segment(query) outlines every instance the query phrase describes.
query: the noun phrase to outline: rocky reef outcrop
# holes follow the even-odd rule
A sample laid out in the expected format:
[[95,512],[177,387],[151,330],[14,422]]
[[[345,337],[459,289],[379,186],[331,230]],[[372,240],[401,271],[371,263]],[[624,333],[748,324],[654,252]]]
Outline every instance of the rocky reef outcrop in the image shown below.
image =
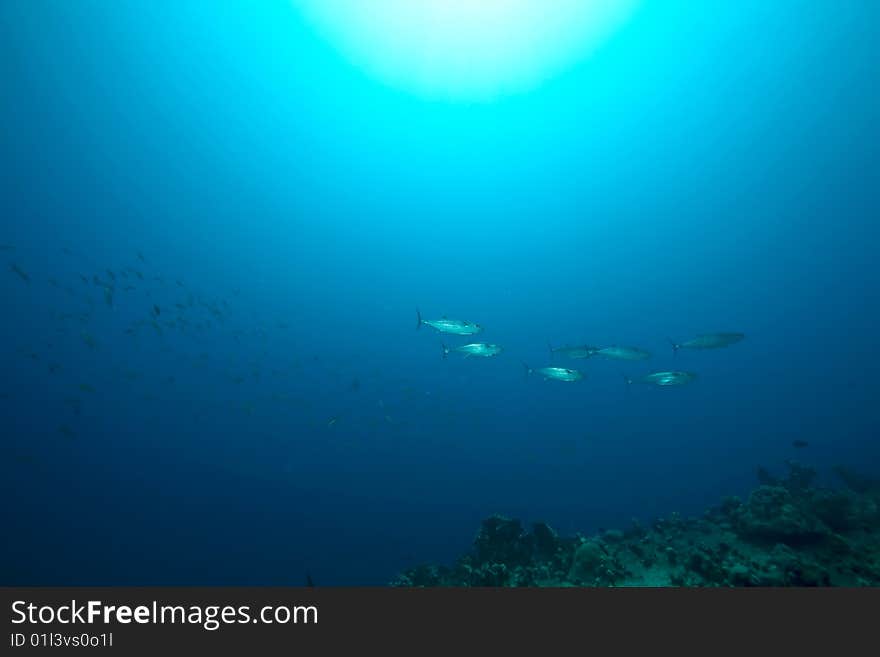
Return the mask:
[[839,488],[816,487],[816,471],[790,461],[786,478],[775,478],[762,468],[758,472],[759,485],[743,500],[730,496],[698,518],[683,518],[674,513],[645,527],[636,522],[626,529],[603,531],[593,536],[560,537],[550,526],[537,522],[526,530],[520,521],[496,515],[484,520],[471,550],[450,566],[424,565],[404,571],[391,583],[395,586],[880,586],[880,481],[845,468],[834,469],[843,486]]

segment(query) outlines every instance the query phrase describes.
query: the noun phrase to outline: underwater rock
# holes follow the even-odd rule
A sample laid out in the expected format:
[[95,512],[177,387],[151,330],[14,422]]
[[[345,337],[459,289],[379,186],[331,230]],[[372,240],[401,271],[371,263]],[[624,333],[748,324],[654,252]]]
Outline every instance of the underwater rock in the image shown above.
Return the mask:
[[789,474],[782,483],[793,495],[801,494],[810,490],[817,476],[817,472],[812,468],[801,464],[792,460],[785,462],[789,469]]
[[523,543],[523,530],[519,520],[512,520],[502,516],[496,515],[483,521],[481,529],[474,543],[474,550],[477,563],[498,562],[519,563],[527,557],[528,551]]
[[[812,505],[814,513],[832,530],[836,532],[855,530],[863,525],[863,517],[870,516],[870,510],[860,504],[858,496],[849,491],[820,491],[813,494]],[[876,504],[873,509],[876,511]],[[866,500],[867,504],[871,500]]]
[[426,564],[420,565],[404,573],[399,574],[391,583],[391,586],[397,586],[408,587],[421,586],[426,587],[443,585],[447,578],[443,576],[448,572],[446,568]]
[[603,540],[609,543],[614,543],[614,544],[622,542],[624,539],[624,532],[615,529],[611,529],[604,532],[602,536]]
[[849,488],[856,493],[864,495],[872,494],[875,495],[880,495],[880,479],[867,476],[857,472],[845,466],[837,466],[833,468],[834,474]]
[[796,586],[830,586],[830,578],[828,572],[813,560],[797,553],[786,545],[777,544],[774,548],[770,558],[770,563],[775,566],[782,578],[783,585]]
[[400,574],[391,582],[392,586],[422,587],[433,586],[485,586],[500,587],[523,586],[560,586],[567,580],[575,539],[560,539],[554,530],[546,523],[535,523],[529,532],[523,532],[521,521],[495,515],[484,520],[470,552],[456,561],[452,568],[437,566],[419,566]]
[[718,553],[705,546],[701,546],[690,553],[686,568],[702,577],[704,582],[719,585],[725,583],[727,579],[727,571],[724,566],[723,559]]
[[798,545],[817,542],[829,534],[830,530],[816,517],[805,513],[802,507],[797,504],[790,491],[785,486],[772,486],[762,485],[751,493],[747,503],[739,509],[735,516],[734,527],[741,536],[751,539]]
[[540,560],[545,560],[549,559],[555,555],[559,547],[559,539],[555,531],[548,525],[544,523],[535,523],[530,534],[526,537],[532,554],[533,558]]
[[774,481],[773,485],[762,483],[743,501],[736,497],[725,497],[719,506],[707,510],[699,519],[684,519],[676,513],[656,520],[645,527],[636,522],[627,530],[603,530],[593,537],[561,537],[545,523],[536,523],[525,533],[521,521],[494,515],[483,522],[472,549],[451,567],[424,565],[403,572],[391,584],[395,586],[808,586],[880,586],[880,495],[869,478],[843,471],[850,480],[847,489],[837,490],[814,487],[816,472],[789,461],[789,475],[782,479],[759,473],[759,482]]
[[471,570],[472,577],[470,579],[470,586],[497,587],[515,585],[516,581],[511,578],[512,573],[508,571],[508,566],[503,563],[489,563],[476,570]]
[[569,579],[572,583],[589,586],[612,586],[626,577],[629,573],[623,564],[617,556],[602,539],[598,538],[584,540],[577,548],[574,553],[569,572]]
[[756,472],[759,485],[775,487],[780,486],[785,488],[794,495],[799,495],[810,490],[814,482],[817,475],[815,469],[801,464],[793,460],[788,460],[785,462],[788,469],[787,475],[783,478],[773,476],[765,467],[758,467]]
[[473,561],[477,564],[498,563],[525,566],[538,562],[551,561],[556,558],[561,547],[561,542],[557,534],[549,525],[539,522],[534,524],[529,532],[524,532],[519,521],[496,515],[485,520],[475,541],[472,555]]
[[598,578],[602,569],[606,556],[598,541],[594,540],[589,540],[585,542],[576,550],[570,573],[570,578],[575,581],[592,582]]

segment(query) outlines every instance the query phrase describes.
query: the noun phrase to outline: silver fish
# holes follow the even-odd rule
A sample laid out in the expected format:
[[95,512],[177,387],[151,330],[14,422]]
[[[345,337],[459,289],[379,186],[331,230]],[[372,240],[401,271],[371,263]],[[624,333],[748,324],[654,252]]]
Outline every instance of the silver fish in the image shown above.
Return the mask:
[[690,349],[710,349],[726,347],[742,340],[746,336],[742,333],[730,332],[723,332],[719,333],[702,334],[679,344],[669,338],[674,353],[683,348]]
[[634,380],[626,376],[626,380],[627,384],[642,383],[663,387],[683,385],[692,382],[697,376],[694,372],[678,371],[662,371],[649,374]]
[[651,353],[645,350],[636,347],[620,346],[616,345],[599,349],[594,354],[604,358],[616,360],[643,360],[651,358]]
[[504,350],[499,345],[486,343],[472,343],[464,345],[450,348],[444,344],[442,347],[444,359],[451,352],[456,352],[464,354],[465,359],[472,356],[481,357],[492,357],[499,354]]
[[432,327],[442,333],[446,333],[458,335],[472,335],[482,332],[482,327],[478,324],[464,320],[453,319],[449,319],[444,316],[440,319],[432,320],[424,320],[417,309],[417,330],[424,324]]
[[572,359],[584,359],[589,358],[596,354],[599,350],[599,348],[587,345],[580,345],[572,346],[566,345],[558,347],[554,347],[548,343],[548,346],[552,355],[558,353]]
[[543,376],[545,380],[555,380],[565,382],[575,382],[583,379],[584,375],[579,371],[574,369],[559,367],[546,367],[537,369],[533,369],[524,363],[527,377],[533,373],[537,373]]

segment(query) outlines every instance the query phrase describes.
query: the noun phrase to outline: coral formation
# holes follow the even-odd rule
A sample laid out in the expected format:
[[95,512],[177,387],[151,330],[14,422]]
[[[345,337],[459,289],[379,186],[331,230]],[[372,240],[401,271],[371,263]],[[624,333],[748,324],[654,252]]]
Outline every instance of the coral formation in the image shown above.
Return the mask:
[[788,462],[788,476],[779,480],[760,467],[758,474],[759,484],[744,501],[730,496],[699,518],[683,518],[674,513],[643,528],[636,520],[626,530],[609,530],[590,537],[560,537],[546,524],[536,523],[526,532],[519,521],[495,515],[484,521],[470,552],[456,561],[451,567],[424,565],[403,572],[390,584],[397,586],[880,586],[880,482],[842,467],[834,470],[846,488],[833,489],[814,486],[816,471],[794,462]]

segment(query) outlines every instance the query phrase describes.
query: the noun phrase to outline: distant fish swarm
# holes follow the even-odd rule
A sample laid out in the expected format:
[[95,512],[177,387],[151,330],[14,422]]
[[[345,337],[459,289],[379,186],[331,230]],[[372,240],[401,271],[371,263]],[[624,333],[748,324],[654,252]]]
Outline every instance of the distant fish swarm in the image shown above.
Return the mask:
[[[88,262],[78,250],[62,247],[60,264],[67,263],[66,279],[57,271],[42,275],[23,259],[19,247],[0,242],[0,251],[14,253],[14,262],[7,261],[9,275],[17,291],[35,291],[44,282],[63,306],[51,310],[53,336],[44,342],[45,350],[32,344],[22,345],[18,352],[44,372],[67,385],[72,394],[63,398],[66,416],[57,431],[68,438],[83,435],[81,428],[89,406],[98,404],[119,385],[141,387],[149,381],[162,385],[163,389],[139,390],[145,401],[162,400],[165,391],[185,388],[187,378],[184,371],[155,373],[133,369],[143,362],[122,362],[114,366],[111,379],[96,371],[81,379],[82,368],[59,359],[63,354],[54,337],[81,345],[90,362],[100,363],[111,357],[135,355],[151,345],[159,353],[174,356],[198,375],[226,382],[233,389],[228,399],[204,401],[194,414],[198,421],[215,413],[218,405],[251,415],[263,406],[260,396],[256,400],[244,398],[256,383],[278,378],[300,376],[310,368],[319,368],[336,376],[340,390],[353,393],[345,398],[356,399],[374,390],[377,373],[355,377],[336,371],[324,355],[279,356],[270,352],[272,327],[287,331],[295,324],[290,318],[273,317],[255,325],[249,312],[238,312],[237,304],[248,299],[237,286],[230,290],[231,296],[207,295],[190,286],[190,282],[169,272],[162,272],[139,250],[126,262],[118,262],[111,267]],[[635,346],[574,342],[547,346],[550,356],[536,367],[524,364],[525,378],[575,384],[587,378],[587,369],[594,359],[634,364],[655,359],[651,351]],[[506,346],[483,338],[484,326],[472,320],[442,316],[426,319],[417,308],[417,329],[427,326],[443,336],[439,354],[443,360],[480,361],[483,367],[509,351]],[[697,380],[697,373],[680,368],[657,369],[641,374],[622,374],[627,385],[642,384],[657,387],[679,387]],[[674,355],[684,350],[699,351],[724,348],[744,340],[743,332],[703,333],[682,341],[668,339]],[[368,427],[406,427],[408,420],[390,397],[382,395]],[[356,424],[343,408],[312,421],[339,436]],[[286,392],[273,394],[271,400],[301,410],[313,408],[308,398]],[[224,339],[243,349],[232,351],[208,351]],[[409,404],[416,398],[416,387],[405,385],[402,399]],[[179,350],[188,343],[200,344],[199,353]],[[126,336],[126,349],[119,351],[116,335]],[[795,440],[791,445],[798,450],[807,447],[807,441]],[[577,369],[565,366],[568,359],[579,361]],[[0,401],[10,398],[8,392],[0,392]]]

